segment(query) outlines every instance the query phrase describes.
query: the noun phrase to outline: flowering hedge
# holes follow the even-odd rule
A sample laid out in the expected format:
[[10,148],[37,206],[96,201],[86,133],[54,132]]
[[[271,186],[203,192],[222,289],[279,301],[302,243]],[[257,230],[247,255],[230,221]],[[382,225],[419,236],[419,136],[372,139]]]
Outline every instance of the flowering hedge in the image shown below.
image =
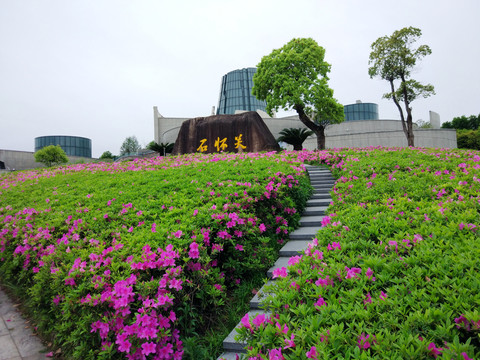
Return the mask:
[[[296,154],[261,153],[257,154],[234,154],[198,155],[140,160],[123,163],[82,164],[58,168],[15,173],[0,177],[0,271],[2,282],[18,289],[26,307],[33,316],[40,332],[50,337],[66,358],[79,359],[160,359],[181,358],[183,353],[182,335],[199,328],[225,304],[227,292],[255,271],[265,271],[275,261],[276,253],[299,220],[299,214],[311,192],[303,165]],[[326,158],[336,157],[325,153]]]
[[[480,247],[479,230],[480,190],[480,153],[457,150],[395,149],[378,148],[332,151],[336,159],[330,166],[337,180],[332,195],[334,201],[320,231],[304,254],[290,258],[288,275],[284,268],[276,272],[277,281],[272,286],[275,295],[265,298],[265,305],[271,315],[244,316],[238,337],[248,342],[247,359],[476,359],[480,357]],[[304,155],[305,161],[315,161],[315,154]]]

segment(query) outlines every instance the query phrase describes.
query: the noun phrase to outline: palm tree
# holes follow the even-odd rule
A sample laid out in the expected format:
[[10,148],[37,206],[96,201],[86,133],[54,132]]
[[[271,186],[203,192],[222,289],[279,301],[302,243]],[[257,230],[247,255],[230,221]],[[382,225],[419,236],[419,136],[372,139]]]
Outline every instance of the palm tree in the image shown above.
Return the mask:
[[302,150],[303,148],[302,144],[308,137],[314,134],[314,132],[305,128],[285,128],[279,132],[281,136],[277,138],[277,142],[284,142],[288,144],[293,145],[294,150]]
[[159,144],[152,141],[147,146],[148,149],[159,153],[163,156],[164,156],[168,153],[171,153],[172,149],[173,151],[174,144],[172,143],[161,143]]

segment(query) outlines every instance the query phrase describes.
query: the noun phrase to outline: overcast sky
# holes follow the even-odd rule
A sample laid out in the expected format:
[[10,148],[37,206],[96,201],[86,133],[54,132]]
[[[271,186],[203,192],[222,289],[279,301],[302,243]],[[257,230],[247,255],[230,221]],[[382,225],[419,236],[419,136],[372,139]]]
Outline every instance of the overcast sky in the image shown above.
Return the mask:
[[433,52],[421,61],[414,74],[416,80],[435,85],[436,95],[412,103],[414,119],[429,120],[429,110],[439,112],[442,123],[460,115],[478,115],[480,111],[480,0],[474,0],[357,0],[169,0],[0,0],[0,149],[34,151],[34,137],[48,135],[70,135],[91,138],[94,158],[108,150],[117,155],[124,138],[135,135],[143,146],[154,139],[153,106],[158,106],[159,112],[166,117],[193,117],[210,115],[212,106],[218,106],[221,76],[235,69],[256,66],[264,55],[298,37],[311,37],[326,49],[326,59],[332,66],[330,85],[340,103],[349,105],[357,100],[378,103],[380,118],[399,119],[394,103],[382,99],[382,94],[388,91],[388,82],[368,77],[368,59],[372,43],[377,39],[409,25],[422,29],[422,36],[418,44],[428,44]]

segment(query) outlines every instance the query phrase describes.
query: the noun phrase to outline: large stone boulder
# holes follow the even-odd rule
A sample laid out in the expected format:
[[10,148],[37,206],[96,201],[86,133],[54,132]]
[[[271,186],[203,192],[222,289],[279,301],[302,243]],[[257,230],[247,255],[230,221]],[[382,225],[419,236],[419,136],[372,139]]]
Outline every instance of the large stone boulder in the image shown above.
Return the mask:
[[181,127],[172,154],[182,154],[199,152],[204,153],[227,152],[252,152],[280,150],[279,145],[259,114],[253,111],[232,115],[215,115],[207,117],[200,117],[184,121]]

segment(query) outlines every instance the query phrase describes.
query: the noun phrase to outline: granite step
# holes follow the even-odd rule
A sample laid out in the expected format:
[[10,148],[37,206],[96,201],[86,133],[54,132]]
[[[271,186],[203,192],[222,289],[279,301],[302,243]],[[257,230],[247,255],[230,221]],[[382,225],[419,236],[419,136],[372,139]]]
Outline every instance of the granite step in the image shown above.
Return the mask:
[[[286,257],[279,257],[272,267],[267,271],[267,276],[270,280],[273,276],[273,274],[274,270],[279,269],[283,267],[287,268],[288,266],[288,262],[290,258],[290,256]],[[288,274],[288,269],[287,272]]]
[[[264,288],[273,283],[272,277],[275,269],[284,267],[288,269],[288,262],[291,257],[303,253],[317,233],[321,228],[321,222],[327,208],[332,200],[330,194],[335,181],[329,170],[325,168],[305,165],[310,178],[311,183],[314,188],[314,192],[310,198],[300,220],[300,228],[297,229],[290,233],[290,240],[282,248],[279,252],[279,257],[275,263],[267,272],[268,281],[257,293],[250,302],[251,309],[248,313],[251,318],[260,313],[266,313],[260,307],[263,296],[267,295]],[[244,348],[247,344],[237,343],[234,338],[237,334],[236,329],[241,326],[241,322],[236,326],[223,342],[224,352],[218,359],[231,360],[236,360],[238,355],[246,353]]]
[[[240,343],[235,341],[235,337],[237,333],[236,329],[242,326],[240,321],[236,326],[225,339],[223,342],[223,345],[224,351],[228,352],[245,353],[244,347],[247,345],[244,343]],[[250,318],[254,317],[258,314],[265,313],[263,310],[253,309],[248,312]]]
[[272,280],[268,280],[267,283],[262,286],[254,297],[251,299],[250,304],[250,308],[253,309],[260,309],[260,306],[263,298],[268,295],[272,295],[265,290],[266,287],[271,285],[275,282]]
[[307,207],[312,206],[329,206],[332,200],[331,198],[326,198],[324,199],[312,199],[307,201],[306,205]]
[[327,199],[331,200],[331,197],[330,192],[320,191],[317,192],[313,191],[315,192],[311,195],[310,199]]
[[316,215],[312,216],[302,216],[300,219],[300,226],[303,227],[321,227],[322,221],[322,220],[324,216],[320,215]]
[[306,227],[301,227],[297,229],[290,233],[290,240],[310,240],[314,238],[320,227],[316,226],[304,226]]
[[279,252],[280,257],[291,257],[303,253],[306,248],[307,250],[308,244],[308,243],[312,242],[312,239],[308,240],[292,240],[286,243]]
[[307,206],[304,210],[302,215],[305,216],[324,215],[328,207],[329,206]]

